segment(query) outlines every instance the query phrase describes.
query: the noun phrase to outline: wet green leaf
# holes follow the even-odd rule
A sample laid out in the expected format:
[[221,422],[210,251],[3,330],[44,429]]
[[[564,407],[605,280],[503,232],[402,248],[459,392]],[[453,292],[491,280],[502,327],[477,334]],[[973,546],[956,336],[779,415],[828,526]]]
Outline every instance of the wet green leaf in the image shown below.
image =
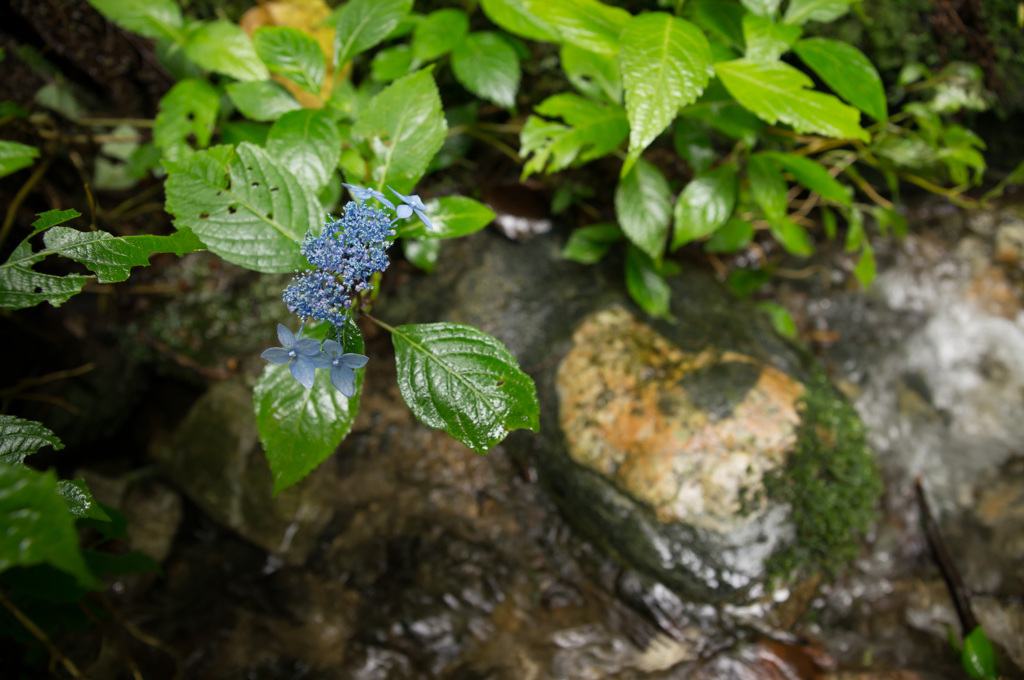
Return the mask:
[[735,269],[728,275],[726,283],[735,294],[743,298],[747,298],[769,281],[771,277],[769,273],[761,269]]
[[787,184],[779,171],[775,166],[771,159],[761,154],[753,154],[748,158],[747,173],[750,184],[751,193],[755,201],[762,209],[769,220],[775,220],[786,216],[787,208]]
[[78,478],[73,480],[60,480],[57,484],[57,490],[65,501],[68,512],[77,517],[109,522],[110,518],[93,497],[83,478]]
[[763,152],[762,155],[779,164],[784,169],[792,173],[796,180],[812,191],[817,192],[823,197],[847,206],[853,204],[850,194],[844,186],[832,177],[822,165],[808,158],[789,153],[779,152]]
[[673,132],[673,144],[677,154],[688,162],[696,174],[706,173],[710,168],[716,155],[706,130],[703,126],[679,116],[676,121]]
[[757,303],[758,308],[767,313],[776,332],[785,337],[793,339],[797,338],[797,328],[795,322],[787,309],[779,304],[766,301]]
[[573,86],[588,98],[618,105],[622,103],[622,83],[617,58],[604,54],[588,51],[567,43],[560,48],[560,61],[562,69]]
[[559,39],[556,30],[536,14],[532,9],[532,0],[481,0],[481,7],[486,15],[492,22],[510,33],[531,40],[558,43]]
[[11,141],[5,140],[0,140],[0,177],[6,176],[26,167],[31,166],[39,155],[39,151],[34,147]]
[[770,226],[770,231],[773,236],[789,253],[806,258],[814,253],[814,246],[805,228],[785,216],[771,221]]
[[615,196],[616,217],[621,228],[630,241],[657,262],[664,254],[671,218],[672,205],[668,182],[657,167],[641,159],[633,167],[627,175],[621,179],[616,189]]
[[428,273],[433,273],[440,253],[441,241],[436,239],[416,238],[402,239],[403,253],[408,261],[418,268]]
[[802,32],[798,26],[776,23],[766,18],[747,13],[743,18],[743,29],[746,46],[745,57],[753,61],[761,61],[770,62],[778,60],[782,55],[789,51],[794,42],[798,40]]
[[409,45],[398,45],[393,47],[382,49],[376,52],[371,63],[371,77],[374,81],[384,83],[390,82],[408,73],[413,63],[413,53]]
[[550,174],[578,162],[583,163],[608,154],[624,141],[629,131],[627,116],[621,107],[589,100],[574,94],[565,93],[551,96],[534,109],[537,113],[545,116],[562,118],[566,124],[548,121],[536,116],[529,117],[521,132],[520,143],[520,154],[528,159],[524,166],[523,179],[533,173],[543,171]]
[[427,15],[416,27],[413,34],[412,47],[413,56],[422,63],[434,60],[448,53],[465,38],[468,32],[469,22],[468,16],[462,10],[449,8],[434,11]]
[[318,42],[309,34],[291,26],[264,26],[257,29],[253,36],[253,42],[257,53],[271,72],[287,78],[312,94],[319,95],[323,82],[326,66],[324,54]]
[[206,70],[224,74],[241,81],[261,81],[269,79],[269,71],[257,54],[250,37],[238,26],[228,21],[214,21],[202,24],[189,34],[184,46],[185,55],[194,63]]
[[794,46],[794,51],[828,86],[848,103],[858,108],[879,121],[887,120],[886,96],[880,75],[868,58],[856,47],[844,42],[822,38],[812,38],[799,41]]
[[741,0],[743,6],[747,8],[751,14],[760,17],[772,18],[778,11],[782,0]]
[[414,0],[350,0],[334,10],[327,21],[336,25],[334,48],[334,68],[383,41],[411,11]]
[[732,2],[724,2],[720,0],[693,0],[685,5],[691,13],[693,21],[704,29],[727,43],[739,49],[744,49],[744,39],[742,23],[743,17],[746,13],[740,4]]
[[403,225],[398,228],[400,237],[439,239],[454,238],[471,234],[484,228],[494,220],[496,214],[486,206],[479,202],[465,196],[447,196],[425,202],[426,212],[434,228],[433,230],[427,230],[424,224],[416,218],[411,218]]
[[783,18],[785,23],[802,25],[808,21],[814,21],[828,23],[844,15],[849,11],[849,7],[852,0],[790,0]]
[[204,148],[209,144],[218,112],[220,96],[210,83],[202,79],[186,79],[178,82],[161,99],[153,130],[153,142],[160,148],[165,159],[176,161],[192,154],[195,149]]
[[147,0],[143,2],[136,0],[89,0],[89,3],[109,20],[127,30],[149,38],[166,38],[176,42],[181,42],[182,36],[183,16],[179,5],[172,0]]
[[874,278],[876,273],[876,263],[873,249],[869,242],[865,240],[862,245],[862,249],[859,257],[857,263],[854,268],[854,273],[863,288],[867,290]]
[[667,283],[649,256],[631,243],[626,254],[625,276],[627,289],[631,297],[645,312],[655,317],[669,317],[669,307],[671,292]]
[[281,85],[272,81],[251,81],[230,83],[225,87],[229,97],[234,104],[245,117],[255,121],[262,121],[266,122],[275,121],[285,113],[301,109],[302,105]]
[[618,225],[611,223],[602,223],[579,228],[571,232],[569,239],[562,251],[561,255],[563,259],[585,264],[593,264],[601,260],[607,253],[613,244],[625,238],[624,234]]
[[572,44],[589,51],[611,55],[618,53],[620,46],[619,35],[632,18],[628,11],[594,0],[526,0],[523,4],[552,30],[556,42]]
[[711,237],[704,245],[705,251],[719,253],[731,253],[739,251],[752,241],[754,234],[754,229],[750,222],[733,216],[721,227],[714,232]]
[[0,416],[0,462],[12,465],[23,463],[26,457],[35,453],[45,446],[50,446],[57,450],[62,450],[64,446],[59,437],[41,423],[27,420],[5,414]]
[[308,189],[318,192],[325,186],[337,167],[340,159],[342,142],[337,126],[327,109],[304,109],[284,114],[271,127],[266,140],[266,151],[274,159],[280,162]]
[[475,32],[469,34],[465,39],[454,47],[451,58],[451,65],[457,80],[465,87],[478,96],[506,108],[512,108],[515,104],[515,98],[518,91],[521,74],[518,56],[513,48],[496,32]]
[[705,175],[697,177],[688,184],[680,195],[674,210],[675,229],[671,246],[673,250],[685,244],[711,234],[729,220],[735,206],[738,192],[738,182],[735,164],[725,164]]
[[961,656],[962,665],[970,676],[978,680],[995,680],[999,677],[996,667],[994,650],[982,627],[978,626],[968,634],[964,640],[964,644]]

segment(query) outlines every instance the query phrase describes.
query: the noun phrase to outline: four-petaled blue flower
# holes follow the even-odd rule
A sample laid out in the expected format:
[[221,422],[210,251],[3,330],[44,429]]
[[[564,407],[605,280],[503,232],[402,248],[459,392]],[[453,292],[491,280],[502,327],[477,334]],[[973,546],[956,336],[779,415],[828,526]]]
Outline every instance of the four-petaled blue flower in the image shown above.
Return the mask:
[[392,210],[396,210],[394,204],[381,192],[371,188],[364,188],[349,184],[343,182],[343,184],[357,200],[364,201],[374,198]]
[[282,346],[265,350],[261,355],[262,358],[276,364],[289,363],[289,368],[292,375],[296,380],[308,389],[312,388],[315,376],[315,369],[319,367],[325,368],[331,363],[324,364],[325,358],[320,348],[320,344],[317,340],[310,338],[297,339],[294,333],[282,324],[278,324],[278,337]]
[[404,205],[399,205],[395,210],[398,217],[404,219],[415,213],[427,228],[433,232],[434,228],[430,220],[425,213],[426,207],[418,195],[404,196],[389,186],[388,188],[401,199]]
[[351,398],[355,394],[356,384],[355,386],[356,377],[353,369],[362,368],[368,361],[368,356],[352,353],[343,353],[343,347],[339,342],[328,339],[323,342],[323,353],[327,358],[330,369],[330,379],[333,385],[346,397]]

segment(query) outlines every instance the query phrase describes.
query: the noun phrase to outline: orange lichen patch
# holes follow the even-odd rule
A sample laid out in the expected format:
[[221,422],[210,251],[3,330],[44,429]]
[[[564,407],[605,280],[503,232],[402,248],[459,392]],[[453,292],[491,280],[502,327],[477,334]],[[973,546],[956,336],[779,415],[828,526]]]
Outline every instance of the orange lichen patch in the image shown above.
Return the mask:
[[[684,521],[720,529],[742,510],[755,511],[763,506],[762,479],[764,473],[785,463],[786,455],[795,443],[799,416],[796,408],[804,386],[776,369],[741,354],[708,349],[697,354],[684,352],[619,307],[592,314],[575,332],[572,348],[562,362],[556,378],[560,402],[560,422],[571,456],[579,463],[600,473],[634,498],[650,505],[662,521]],[[733,363],[754,366],[757,377],[723,418],[715,419],[696,406],[702,396],[690,394],[684,386],[686,376],[700,369]]]

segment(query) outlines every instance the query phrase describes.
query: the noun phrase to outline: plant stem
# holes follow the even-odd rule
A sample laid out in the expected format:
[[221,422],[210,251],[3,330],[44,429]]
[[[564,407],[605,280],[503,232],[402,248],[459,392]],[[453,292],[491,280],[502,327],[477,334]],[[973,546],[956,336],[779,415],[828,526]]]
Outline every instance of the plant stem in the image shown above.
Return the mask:
[[50,154],[37,166],[30,177],[22,186],[16,194],[8,208],[2,227],[0,227],[0,248],[9,234],[18,210],[23,202],[34,186],[42,177],[49,167],[53,160],[54,156]]
[[0,588],[0,603],[37,639],[45,645],[53,658],[60,662],[73,678],[79,679],[84,677],[74,663],[64,655],[50,639],[42,629],[7,597],[5,592]]

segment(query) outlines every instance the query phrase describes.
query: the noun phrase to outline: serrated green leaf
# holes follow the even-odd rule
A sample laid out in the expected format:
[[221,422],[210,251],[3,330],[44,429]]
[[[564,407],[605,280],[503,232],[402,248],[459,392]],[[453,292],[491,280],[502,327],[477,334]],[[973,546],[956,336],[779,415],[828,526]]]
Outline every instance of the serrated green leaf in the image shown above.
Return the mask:
[[283,114],[301,109],[302,105],[281,85],[272,81],[251,81],[230,83],[225,87],[229,97],[234,104],[245,117],[255,121],[261,121],[266,122],[275,121]]
[[469,20],[465,12],[459,9],[448,8],[433,11],[415,26],[412,42],[412,51],[415,59],[422,63],[434,60],[449,52],[464,39],[468,32]]
[[426,212],[432,223],[434,230],[428,230],[420,220],[412,218],[399,228],[399,236],[405,238],[443,239],[460,237],[476,232],[490,224],[497,215],[486,206],[470,198],[462,196],[447,196],[425,202]]
[[620,8],[607,5],[596,0],[527,0],[523,4],[539,18],[552,30],[556,42],[572,44],[589,51],[611,55],[618,53],[620,46],[619,35],[632,17],[628,12]]
[[[258,432],[274,479],[273,495],[300,481],[335,451],[350,430],[357,414],[365,373],[362,369],[356,371],[356,392],[352,398],[347,398],[331,384],[328,370],[318,370],[312,389],[308,390],[292,377],[288,364],[268,364],[254,390],[254,407]],[[344,326],[343,346],[345,353],[365,353],[363,341],[358,329],[352,322]]]
[[679,113],[683,117],[701,121],[729,136],[743,141],[749,146],[755,145],[761,130],[765,127],[765,123],[735,100],[722,85],[719,78],[711,80],[705,92],[697,102],[681,109]]
[[456,45],[452,52],[451,65],[457,80],[470,91],[479,96],[506,108],[512,108],[515,104],[515,97],[518,91],[521,74],[518,57],[515,51],[499,34],[491,32],[475,32],[469,34],[462,42]]
[[420,421],[431,427],[445,430],[449,435],[477,453],[485,453],[515,429],[539,430],[539,405],[533,380],[520,369],[515,358],[501,342],[471,326],[447,323],[401,325],[391,330],[395,349],[399,388],[406,403]]
[[765,17],[748,14],[743,17],[743,28],[746,47],[745,56],[748,60],[769,62],[778,60],[799,38],[802,32],[800,26],[776,23]]
[[168,164],[169,175],[165,185],[167,195],[166,208],[175,218],[177,228],[187,227],[197,234],[210,250],[231,262],[256,271],[271,273],[291,272],[309,266],[297,243],[309,229],[318,233],[323,222],[315,193],[261,148],[243,142],[237,149],[221,146],[202,151],[179,163]]
[[848,13],[851,0],[790,0],[783,18],[784,23],[801,25],[809,21],[828,23]]
[[6,176],[33,164],[35,158],[39,157],[39,150],[34,147],[11,141],[5,140],[0,140],[0,177]]
[[308,92],[319,96],[322,87],[326,66],[324,54],[318,42],[309,34],[297,28],[286,26],[263,26],[254,31],[253,42],[256,52],[272,73],[280,75],[294,82]]
[[797,55],[835,92],[848,103],[858,108],[879,121],[885,121],[887,117],[886,97],[880,75],[868,58],[858,49],[852,45],[839,41],[822,38],[811,38],[798,41],[793,47]]
[[852,198],[844,186],[836,180],[817,162],[808,158],[789,153],[779,152],[763,152],[762,155],[769,158],[794,175],[796,180],[810,190],[818,193],[823,197],[847,206],[852,205]]
[[862,249],[859,257],[857,263],[854,268],[854,273],[863,288],[867,290],[874,278],[876,273],[876,262],[873,249],[869,242],[865,239],[862,245]]
[[618,223],[629,240],[655,261],[660,260],[664,252],[671,219],[672,206],[668,182],[655,166],[643,160],[639,160],[628,174],[620,180],[615,193],[615,206]]
[[996,666],[994,649],[981,626],[976,626],[964,639],[964,644],[961,654],[962,666],[972,678],[979,680],[996,680],[999,676]]
[[562,251],[561,258],[583,264],[595,264],[605,256],[613,244],[626,237],[618,225],[611,223],[602,223],[579,228],[571,232],[569,239]]
[[704,251],[718,253],[731,253],[739,251],[752,241],[754,234],[754,229],[750,222],[733,216],[722,226],[716,230],[704,245]]
[[751,193],[755,201],[762,209],[769,220],[777,219],[785,216],[787,211],[786,182],[779,171],[770,159],[762,154],[754,154],[749,157],[747,167],[747,173],[750,183]]
[[559,39],[556,31],[533,11],[531,0],[481,0],[481,6],[488,19],[506,31],[530,40],[557,43]]
[[686,185],[677,202],[674,211],[675,228],[671,248],[674,250],[685,244],[710,234],[726,223],[732,214],[738,194],[738,181],[735,164],[725,164],[705,175],[697,177]]
[[744,40],[742,24],[743,17],[746,13],[740,4],[733,2],[724,2],[720,0],[693,0],[686,5],[694,22],[706,31],[740,50],[744,49]]
[[386,39],[412,9],[413,0],[350,0],[334,10],[326,22],[336,24],[333,64],[335,68]]
[[767,301],[762,301],[757,304],[758,308],[767,313],[775,331],[786,338],[797,339],[798,331],[796,324],[788,310],[784,307],[776,303]]
[[0,462],[12,465],[21,464],[26,457],[35,453],[45,446],[50,446],[57,450],[62,450],[64,446],[59,437],[41,423],[27,420],[5,414],[0,416]]
[[31,307],[47,301],[56,308],[78,293],[90,277],[75,275],[59,276],[35,272],[30,266],[17,265],[9,266],[0,266],[0,309],[21,309]]
[[269,124],[245,120],[223,122],[220,127],[220,137],[222,143],[234,146],[247,142],[257,146],[265,146],[271,126]]
[[520,153],[523,157],[531,156],[524,165],[523,178],[535,172],[552,173],[569,166],[576,162],[583,163],[608,154],[622,143],[628,134],[629,126],[625,111],[620,107],[588,100],[573,94],[566,93],[552,96],[536,107],[535,111],[541,115],[562,118],[568,125],[552,122],[533,116],[528,119],[521,132]]
[[284,114],[271,128],[267,136],[266,151],[270,156],[284,165],[304,186],[315,193],[325,186],[337,167],[340,159],[342,140],[336,124],[330,112],[325,109],[304,109]]
[[804,227],[784,216],[770,221],[770,231],[772,235],[788,252],[801,257],[808,257],[814,253],[813,243]]
[[404,255],[407,260],[415,266],[428,274],[433,273],[438,259],[442,242],[436,239],[414,238],[401,240]]
[[816,133],[839,138],[855,138],[870,142],[870,136],[859,124],[860,114],[858,110],[844,104],[833,96],[806,89],[813,85],[813,81],[800,71],[782,62],[762,63],[741,59],[715,64],[715,70],[725,86],[737,101],[764,120],[774,125],[779,119],[789,124],[798,132]]
[[72,208],[67,210],[52,210],[37,214],[37,219],[31,223],[33,230],[32,235],[36,234],[43,230],[81,216],[82,214]]
[[[160,101],[159,110],[154,123],[153,134],[154,143],[160,148],[165,158],[171,161],[177,161],[191,154],[196,148],[205,148],[209,144],[218,112],[220,95],[210,83],[202,79],[185,79],[174,85]],[[195,147],[189,142],[193,138]]]
[[67,511],[75,517],[109,522],[110,518],[95,500],[83,478],[78,478],[73,480],[60,480],[57,484],[57,490],[66,503]]
[[98,589],[102,587],[88,569],[79,550],[77,533],[74,528],[74,518],[67,510],[65,502],[57,490],[57,479],[52,471],[41,473],[21,465],[14,466],[0,462],[0,526],[5,527],[0,533],[0,573],[13,567],[48,564],[73,576],[81,586],[91,589]]
[[183,38],[182,28],[183,18],[180,6],[172,0],[147,0],[143,2],[136,0],[89,0],[90,4],[108,19],[123,28],[149,38],[164,38],[180,43]]
[[382,49],[376,52],[371,62],[371,77],[375,82],[388,83],[408,73],[414,61],[412,49],[407,45],[398,45],[393,47]]
[[588,51],[570,44],[561,45],[560,54],[561,66],[571,84],[588,98],[605,101],[614,104],[622,104],[622,85],[617,59],[608,55]]
[[631,244],[627,250],[625,269],[625,277],[628,292],[634,301],[646,312],[652,316],[664,318],[669,317],[669,305],[671,294],[669,286],[657,269],[649,256],[638,248]]
[[360,114],[352,129],[353,134],[366,139],[373,153],[370,163],[371,184],[380,191],[389,185],[407,194],[422,176],[431,160],[443,144],[447,127],[437,87],[431,74],[425,69],[398,79],[375,96]]
[[224,74],[241,81],[263,81],[269,79],[269,72],[266,66],[260,59],[249,36],[238,26],[228,21],[215,21],[202,24],[189,34],[184,46],[184,51],[189,60],[206,70]]
[[695,101],[703,91],[710,77],[711,59],[710,47],[702,32],[693,24],[665,13],[645,13],[630,20],[621,34],[623,43],[619,58],[625,93],[626,108],[630,126],[629,160],[623,165],[623,174],[629,171],[631,165],[640,154],[675,118],[679,108]]
[[760,17],[771,18],[777,13],[782,0],[740,0],[745,8],[753,15]]

